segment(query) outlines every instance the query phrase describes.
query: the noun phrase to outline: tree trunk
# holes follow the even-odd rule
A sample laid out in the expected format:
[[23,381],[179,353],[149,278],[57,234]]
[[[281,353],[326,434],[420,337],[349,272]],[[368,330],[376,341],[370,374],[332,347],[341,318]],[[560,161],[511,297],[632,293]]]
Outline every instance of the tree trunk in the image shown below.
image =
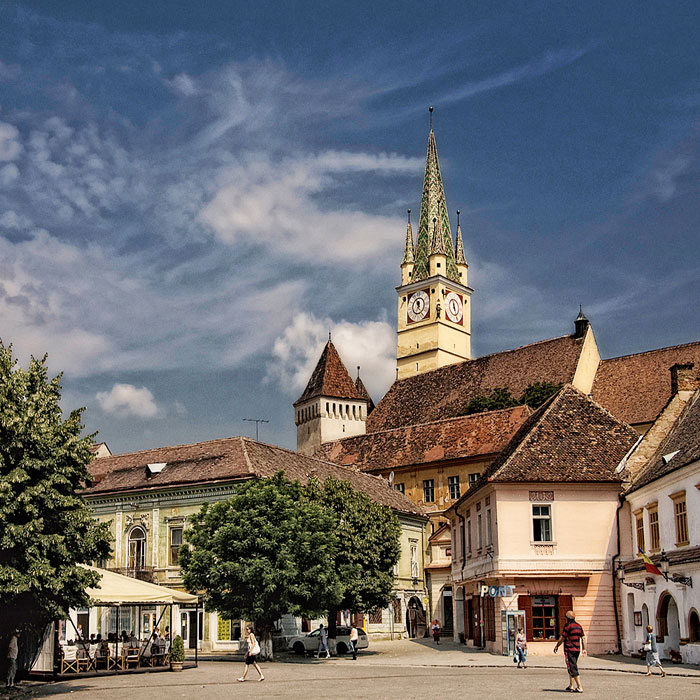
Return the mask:
[[264,623],[257,623],[255,629],[255,633],[261,650],[259,658],[263,660],[272,661],[274,657],[273,649],[272,630],[273,629],[271,625]]
[[337,636],[337,626],[338,608],[330,608],[328,612],[328,643],[330,652],[332,656],[337,656],[337,648],[336,644]]

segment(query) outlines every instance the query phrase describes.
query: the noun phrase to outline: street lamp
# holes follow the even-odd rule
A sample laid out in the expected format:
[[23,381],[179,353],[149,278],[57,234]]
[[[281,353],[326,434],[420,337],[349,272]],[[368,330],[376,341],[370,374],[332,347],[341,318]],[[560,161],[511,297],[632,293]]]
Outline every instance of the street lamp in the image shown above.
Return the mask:
[[667,582],[669,578],[668,576],[669,568],[669,560],[665,550],[662,549],[660,559],[661,571]]
[[665,579],[667,581],[671,580],[672,582],[691,587],[692,589],[692,577],[673,575],[669,576],[669,571],[670,561],[664,549],[662,550],[660,558],[661,572]]
[[645,586],[644,582],[625,582],[625,572],[624,567],[621,560],[618,560],[617,569],[617,576],[620,582],[620,583],[632,588],[643,591],[645,590]]

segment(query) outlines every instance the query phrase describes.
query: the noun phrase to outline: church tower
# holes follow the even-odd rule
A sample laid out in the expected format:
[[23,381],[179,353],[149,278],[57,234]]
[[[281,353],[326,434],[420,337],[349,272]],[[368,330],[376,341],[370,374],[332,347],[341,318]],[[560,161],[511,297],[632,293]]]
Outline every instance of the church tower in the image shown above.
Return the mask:
[[467,284],[467,268],[458,211],[456,240],[453,244],[438,159],[432,120],[433,107],[430,107],[430,128],[422,198],[417,238],[415,247],[409,209],[404,255],[401,266],[401,284],[398,288],[398,331],[397,364],[399,379],[469,359],[470,355],[470,297],[473,291]]
[[368,413],[374,405],[359,376],[354,383],[351,378],[328,334],[329,339],[302,395],[294,404],[295,420],[297,427],[297,451],[312,456],[322,443],[351,436],[365,433],[365,423]]

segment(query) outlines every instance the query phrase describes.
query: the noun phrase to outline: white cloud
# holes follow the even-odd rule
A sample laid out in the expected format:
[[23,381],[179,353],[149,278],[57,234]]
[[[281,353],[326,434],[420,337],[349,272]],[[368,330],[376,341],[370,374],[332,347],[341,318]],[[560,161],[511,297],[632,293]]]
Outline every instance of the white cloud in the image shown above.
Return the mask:
[[167,83],[177,92],[187,97],[197,94],[198,90],[192,78],[188,75],[184,73],[180,73]]
[[19,169],[14,163],[6,164],[3,168],[0,168],[0,183],[3,187],[7,187],[17,180],[19,177]]
[[0,122],[0,161],[11,161],[16,159],[22,151],[22,145],[19,139],[19,131],[15,126],[6,122]]
[[346,209],[322,209],[316,198],[356,174],[411,175],[419,173],[423,161],[390,154],[372,154],[329,151],[314,157],[288,159],[280,163],[274,163],[262,156],[228,170],[223,177],[226,181],[200,213],[201,220],[213,229],[218,239],[230,245],[241,243],[257,243],[284,257],[308,259],[311,250],[316,263],[349,262],[363,257],[367,260],[396,245],[403,223],[402,219]]
[[361,366],[361,376],[369,392],[376,400],[384,394],[395,378],[396,354],[396,333],[391,325],[382,321],[365,321],[354,323],[346,321],[334,322],[330,318],[320,319],[309,313],[302,312],[295,315],[292,322],[274,342],[272,354],[274,359],[267,367],[267,379],[278,383],[286,393],[296,396],[303,391],[320,356],[331,330],[333,342],[351,376],[355,378],[357,365]]
[[20,230],[25,230],[32,227],[32,223],[29,218],[21,214],[16,213],[14,210],[9,210],[4,212],[0,216],[0,227],[3,227],[7,229]]
[[138,388],[131,384],[115,383],[110,391],[97,393],[96,398],[100,407],[104,412],[121,416],[134,416],[144,418],[153,418],[158,415],[159,410],[152,392],[146,387]]

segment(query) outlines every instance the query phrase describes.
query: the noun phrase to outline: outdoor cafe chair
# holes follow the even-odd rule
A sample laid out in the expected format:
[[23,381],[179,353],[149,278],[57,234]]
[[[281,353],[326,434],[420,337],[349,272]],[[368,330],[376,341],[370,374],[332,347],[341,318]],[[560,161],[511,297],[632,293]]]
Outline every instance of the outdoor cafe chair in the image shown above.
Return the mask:
[[79,673],[79,661],[76,647],[67,645],[62,647],[61,666],[61,674],[72,672]]

